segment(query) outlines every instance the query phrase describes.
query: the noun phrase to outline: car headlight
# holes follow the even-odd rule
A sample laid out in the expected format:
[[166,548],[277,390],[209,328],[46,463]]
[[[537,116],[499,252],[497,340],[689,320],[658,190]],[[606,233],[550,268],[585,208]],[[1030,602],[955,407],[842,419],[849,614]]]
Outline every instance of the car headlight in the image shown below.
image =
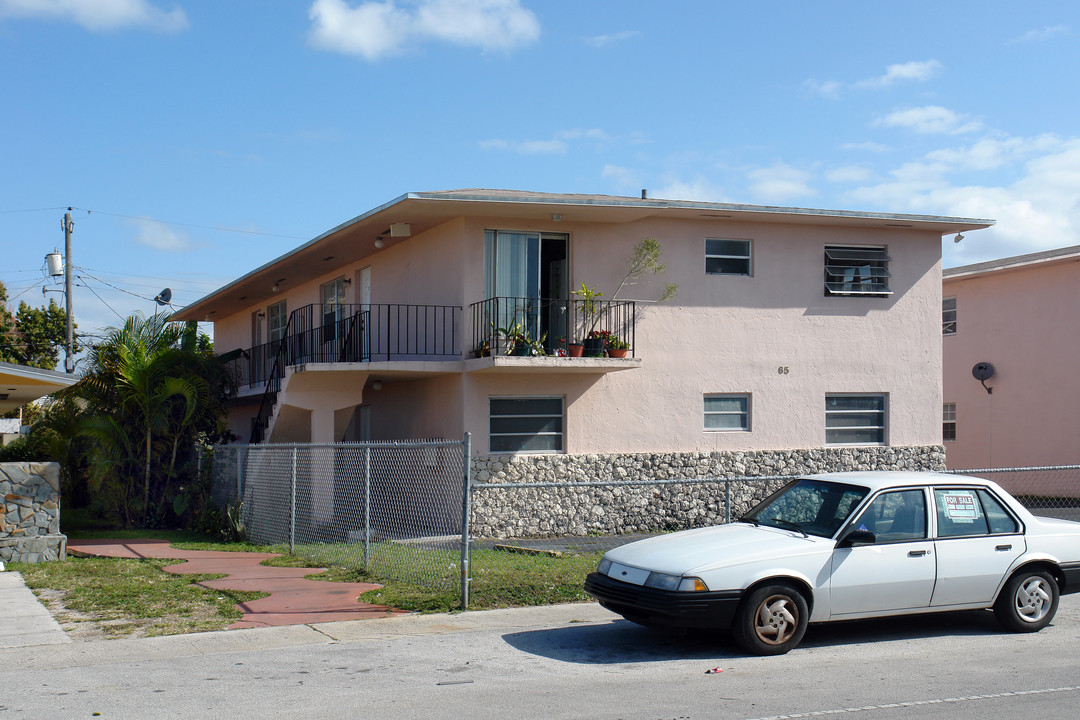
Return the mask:
[[647,587],[672,591],[689,592],[707,591],[708,589],[704,582],[698,578],[655,572],[651,572],[644,584]]
[[603,575],[607,575],[608,571],[612,565],[612,561],[611,561],[605,557],[600,560],[597,568],[597,572]]

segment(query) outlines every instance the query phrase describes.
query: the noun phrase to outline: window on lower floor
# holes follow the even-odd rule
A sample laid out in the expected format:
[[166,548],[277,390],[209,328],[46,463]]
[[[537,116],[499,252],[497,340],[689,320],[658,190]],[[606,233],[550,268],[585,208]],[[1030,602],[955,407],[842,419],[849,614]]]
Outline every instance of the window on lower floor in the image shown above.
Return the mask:
[[891,260],[884,247],[858,246],[825,246],[825,296],[848,296],[852,295],[884,297],[892,294],[888,284],[890,276],[887,263]]
[[956,403],[943,403],[943,441],[956,441]]
[[704,396],[704,431],[720,432],[727,431],[750,431],[750,396],[746,394],[709,394]]
[[499,453],[560,452],[564,450],[564,434],[565,418],[563,397],[491,397],[489,401],[489,452]]
[[826,398],[826,445],[855,445],[884,444],[886,429],[886,396],[882,394],[828,394]]
[[950,298],[944,298],[942,302],[942,329],[943,335],[948,335],[955,334],[957,329],[957,300],[954,296]]
[[751,241],[735,239],[705,239],[705,268],[706,274],[732,275],[740,275],[747,276],[751,275]]

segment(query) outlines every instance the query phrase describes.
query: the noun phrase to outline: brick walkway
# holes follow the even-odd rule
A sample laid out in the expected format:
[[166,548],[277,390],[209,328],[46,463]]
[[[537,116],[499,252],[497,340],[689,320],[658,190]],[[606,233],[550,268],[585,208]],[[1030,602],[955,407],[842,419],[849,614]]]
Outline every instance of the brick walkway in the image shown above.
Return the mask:
[[119,540],[101,539],[69,541],[67,548],[70,555],[130,558],[161,558],[187,561],[163,568],[173,574],[223,574],[227,577],[198,583],[206,588],[269,592],[269,596],[236,606],[245,614],[241,620],[230,625],[228,629],[304,624],[383,617],[389,614],[402,612],[384,606],[361,603],[356,600],[359,594],[382,587],[372,583],[344,583],[309,580],[303,576],[324,572],[326,568],[295,568],[264,566],[259,563],[280,554],[216,551],[196,551],[171,548],[169,541],[152,539]]

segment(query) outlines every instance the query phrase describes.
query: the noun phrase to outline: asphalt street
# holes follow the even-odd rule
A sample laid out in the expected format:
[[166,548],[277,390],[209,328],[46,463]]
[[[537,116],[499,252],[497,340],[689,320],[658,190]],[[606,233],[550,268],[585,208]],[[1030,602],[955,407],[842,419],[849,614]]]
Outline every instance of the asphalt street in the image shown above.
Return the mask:
[[1002,631],[988,612],[975,612],[812,626],[801,647],[784,657],[748,657],[723,638],[672,636],[635,626],[591,604],[392,618],[130,640],[83,642],[0,650],[0,718],[111,718],[115,719],[332,717],[349,718],[618,718],[646,720],[825,717],[898,719],[902,718],[1075,717],[1080,693],[1080,595],[1065,596],[1054,624],[1037,634],[1015,635]]

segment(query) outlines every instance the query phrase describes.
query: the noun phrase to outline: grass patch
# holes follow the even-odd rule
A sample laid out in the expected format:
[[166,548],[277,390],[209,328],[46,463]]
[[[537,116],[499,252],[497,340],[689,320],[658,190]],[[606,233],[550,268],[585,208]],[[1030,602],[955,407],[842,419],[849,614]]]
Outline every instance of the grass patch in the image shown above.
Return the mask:
[[235,604],[265,597],[266,593],[203,588],[192,583],[217,578],[221,575],[174,575],[163,571],[161,567],[176,564],[174,559],[70,558],[64,561],[31,564],[13,563],[9,567],[20,572],[31,589],[61,591],[63,606],[80,614],[80,620],[104,624],[107,637],[167,635],[223,629],[243,616]]

